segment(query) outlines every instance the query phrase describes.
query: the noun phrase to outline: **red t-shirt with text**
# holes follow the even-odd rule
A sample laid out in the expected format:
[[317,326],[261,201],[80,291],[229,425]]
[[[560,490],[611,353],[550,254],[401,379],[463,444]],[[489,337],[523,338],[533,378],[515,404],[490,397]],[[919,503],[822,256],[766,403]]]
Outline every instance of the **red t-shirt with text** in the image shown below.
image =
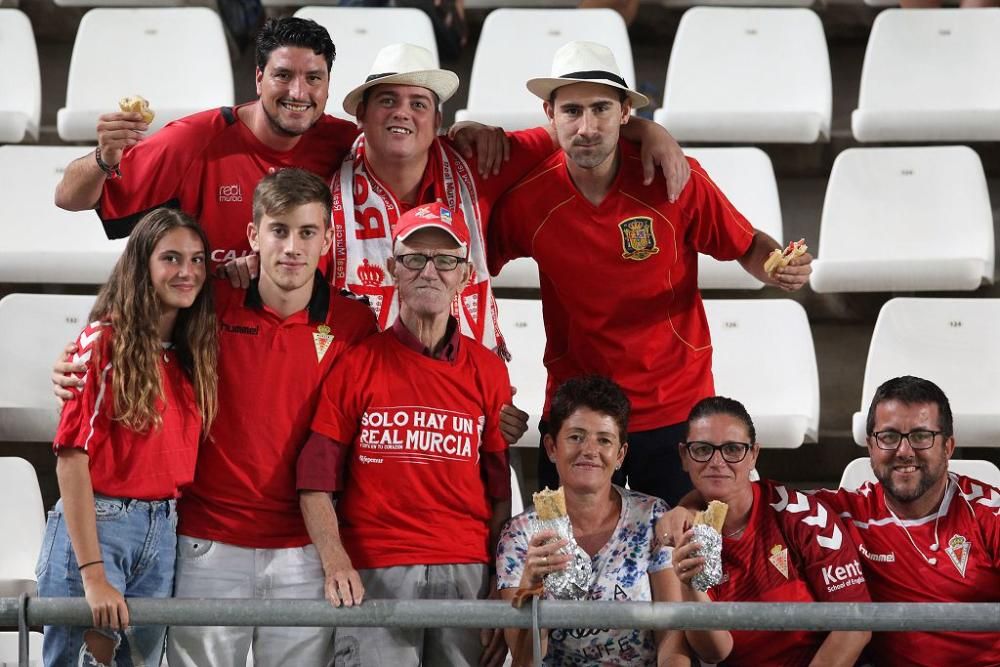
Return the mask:
[[[481,453],[507,450],[498,423],[501,406],[512,399],[506,366],[497,356],[468,337],[462,337],[454,362],[428,357],[404,345],[390,329],[367,340],[346,356],[328,376],[311,430],[350,447],[345,482],[336,507],[342,540],[355,568],[379,568],[406,565],[489,563],[489,521],[493,513],[482,476]],[[304,483],[300,476],[299,488],[317,488],[316,484]]]

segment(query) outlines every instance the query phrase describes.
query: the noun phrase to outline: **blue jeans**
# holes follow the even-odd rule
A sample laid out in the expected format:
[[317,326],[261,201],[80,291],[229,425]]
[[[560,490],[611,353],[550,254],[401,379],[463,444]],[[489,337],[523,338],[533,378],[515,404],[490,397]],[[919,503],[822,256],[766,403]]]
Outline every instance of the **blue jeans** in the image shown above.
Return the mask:
[[[95,496],[97,533],[108,582],[127,597],[168,597],[172,596],[176,551],[176,521],[175,501],[146,501]],[[39,597],[84,597],[83,584],[67,529],[61,499],[49,514],[46,531],[36,570]],[[163,655],[166,626],[131,626],[123,632],[103,631],[110,636],[116,636],[120,642],[115,658],[117,667],[159,667]],[[45,626],[43,643],[44,667],[76,666],[87,626]]]

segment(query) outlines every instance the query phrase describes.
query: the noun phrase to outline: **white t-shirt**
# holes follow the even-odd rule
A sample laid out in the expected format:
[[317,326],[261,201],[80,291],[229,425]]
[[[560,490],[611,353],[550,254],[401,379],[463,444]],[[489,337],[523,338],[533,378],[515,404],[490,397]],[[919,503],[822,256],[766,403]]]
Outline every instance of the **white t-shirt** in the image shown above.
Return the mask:
[[[592,559],[593,576],[586,600],[652,601],[649,574],[671,567],[669,551],[655,548],[655,523],[669,509],[665,502],[657,498],[614,486],[623,499],[619,520],[610,539]],[[653,631],[632,629],[551,629],[548,636],[548,649],[543,664],[553,666],[642,666],[656,664],[656,651]],[[538,519],[535,510],[531,508],[508,521],[498,545],[497,560],[498,589],[517,588],[520,584],[530,533],[531,521]]]

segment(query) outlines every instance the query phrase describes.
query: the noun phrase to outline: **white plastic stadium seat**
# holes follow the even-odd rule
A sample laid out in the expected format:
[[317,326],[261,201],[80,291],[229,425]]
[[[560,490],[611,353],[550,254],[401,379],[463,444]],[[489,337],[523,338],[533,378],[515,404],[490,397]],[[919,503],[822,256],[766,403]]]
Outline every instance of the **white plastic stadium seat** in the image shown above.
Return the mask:
[[[18,632],[0,632],[0,667],[18,665]],[[41,632],[31,631],[29,635],[29,667],[42,667],[42,640],[43,636]]]
[[685,12],[679,24],[668,64],[663,107],[655,112],[654,119],[668,129],[679,141],[812,143],[829,140],[832,108],[832,86],[828,51],[821,21],[812,10],[799,8],[745,8],[695,7]]
[[[973,478],[996,487],[1000,487],[1000,469],[990,461],[980,460],[950,459],[949,464],[949,471],[961,475]],[[852,460],[845,468],[839,487],[848,490],[856,489],[866,482],[873,482],[877,481],[872,469],[869,456]]]
[[328,7],[307,6],[300,9],[295,13],[297,17],[314,20],[328,30],[338,50],[331,74],[329,102],[326,111],[332,115],[353,121],[354,117],[344,112],[342,103],[348,92],[364,82],[376,55],[382,47],[401,42],[411,43],[428,49],[437,61],[438,53],[432,25],[427,13],[415,8],[394,8]]
[[631,86],[636,86],[632,51],[625,23],[618,13],[610,9],[512,9],[502,8],[492,12],[486,17],[476,50],[469,83],[468,108],[456,111],[456,121],[473,120],[514,130],[535,127],[546,123],[541,100],[526,90],[525,83],[530,78],[550,76],[553,56],[559,48],[570,41],[583,40],[598,42],[611,49],[625,81]]
[[0,9],[0,59],[5,65],[0,70],[0,90],[6,91],[0,98],[0,143],[17,143],[28,137],[38,140],[41,110],[41,79],[36,45],[31,24],[27,16],[19,9]]
[[51,442],[58,424],[58,416],[50,379],[53,362],[68,343],[73,342],[85,325],[94,300],[93,296],[26,294],[9,294],[0,301],[0,368],[4,369],[0,376],[0,441]]
[[[730,201],[748,220],[755,227],[781,242],[783,238],[783,225],[776,179],[771,161],[765,152],[756,147],[738,147],[734,148],[686,148],[684,152],[697,160]],[[764,285],[747,273],[737,261],[721,262],[707,255],[699,255],[698,283],[699,289],[760,289]]]
[[537,447],[540,439],[537,428],[544,406],[547,373],[543,364],[544,349],[546,340],[540,300],[497,299],[498,323],[512,357],[508,367],[511,385],[518,389],[513,402],[530,415],[528,432],[522,437],[516,446]]
[[[206,7],[173,7],[175,8],[93,9],[85,14],[78,29],[70,64],[65,107],[57,112],[58,135],[65,141],[96,141],[96,120],[100,114],[118,110],[118,99],[128,95],[143,95],[156,113],[150,131],[155,131],[170,121],[198,111],[233,104],[234,97],[231,62],[223,27],[218,15]],[[109,45],[113,45],[113,52],[125,57],[109,57]]]
[[816,292],[943,290],[973,290],[994,280],[994,233],[992,209],[982,164],[974,150],[963,146],[934,147],[855,148],[842,151],[835,160],[827,188],[821,220],[818,253],[809,282]]
[[765,300],[704,300],[713,346],[713,371],[716,393],[743,402],[753,419],[759,444],[769,448],[792,448],[817,440],[819,417],[819,386],[815,351],[806,313],[801,305],[790,299]]
[[893,8],[883,11],[875,18],[868,42],[861,77],[858,107],[852,114],[853,135],[861,142],[907,141],[930,142],[1000,141],[1000,7],[973,10],[945,9],[914,10]]
[[895,298],[884,304],[876,322],[867,358],[860,410],[853,416],[853,431],[856,442],[861,446],[865,441],[865,422],[873,393],[885,380],[911,374],[937,383],[949,398],[954,418],[955,437],[958,445],[968,447],[1000,447],[1000,348],[996,343],[1000,322],[1000,299],[945,299]]
[[537,289],[540,287],[538,266],[534,259],[529,257],[514,259],[507,263],[498,275],[492,279],[492,287],[511,288],[533,288]]
[[5,240],[0,246],[0,282],[31,283],[70,283],[99,284],[105,281],[126,243],[125,239],[111,241],[107,239],[98,216],[94,211],[70,212],[57,208],[53,202],[53,193],[66,165],[87,152],[88,148],[20,145],[0,146],[0,183],[4,183],[4,196],[0,198],[0,236]]
[[674,9],[698,6],[750,7],[811,7],[817,3],[813,0],[659,0],[658,4]]
[[42,545],[45,526],[45,515],[41,493],[34,468],[27,460],[15,457],[0,457],[0,535],[4,535],[4,547],[0,551],[0,597],[16,597],[23,593],[34,594],[36,590],[35,567]]
[[524,509],[523,501],[521,494],[520,486],[515,469],[512,465],[510,468],[511,482],[511,490],[512,494],[511,503],[511,516],[515,516],[521,513]]

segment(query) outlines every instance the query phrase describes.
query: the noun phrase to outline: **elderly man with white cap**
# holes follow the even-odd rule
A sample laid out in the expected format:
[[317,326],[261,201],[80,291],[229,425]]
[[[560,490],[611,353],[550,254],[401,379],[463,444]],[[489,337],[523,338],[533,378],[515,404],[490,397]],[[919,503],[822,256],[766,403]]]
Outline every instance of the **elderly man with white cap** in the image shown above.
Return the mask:
[[[357,345],[327,376],[308,440],[299,456],[297,481],[303,515],[326,572],[326,596],[335,606],[359,604],[365,596],[377,599],[478,599],[496,589],[489,569],[501,527],[509,516],[511,495],[507,448],[497,417],[501,406],[511,400],[507,369],[499,356],[460,332],[451,304],[470,279],[471,236],[462,210],[436,203],[418,206],[400,216],[393,229],[393,253],[386,265],[399,297],[398,316],[387,330]],[[449,628],[338,628],[336,632],[337,664],[355,666],[464,665],[499,664],[506,652],[499,640],[485,650],[477,630]],[[394,91],[402,97],[422,93]]]
[[[562,150],[550,157],[510,191],[494,212],[489,231],[489,270],[495,275],[508,260],[531,255],[539,265],[547,342],[544,359],[548,373],[546,412],[554,389],[572,377],[591,374],[608,376],[624,388],[632,404],[628,454],[614,482],[674,503],[691,487],[675,452],[688,411],[698,400],[714,394],[709,330],[697,286],[697,255],[704,252],[721,260],[736,260],[760,281],[791,291],[807,282],[811,259],[808,253],[770,275],[763,270],[766,257],[780,245],[748,222],[725,197],[696,161],[688,157],[693,178],[675,202],[660,182],[645,188],[637,151],[619,135],[636,120],[629,113],[648,104],[646,97],[628,87],[609,48],[593,42],[570,42],[555,54],[550,77],[531,79],[526,87],[540,98]],[[559,484],[554,466],[542,450],[539,460],[539,486]]]

